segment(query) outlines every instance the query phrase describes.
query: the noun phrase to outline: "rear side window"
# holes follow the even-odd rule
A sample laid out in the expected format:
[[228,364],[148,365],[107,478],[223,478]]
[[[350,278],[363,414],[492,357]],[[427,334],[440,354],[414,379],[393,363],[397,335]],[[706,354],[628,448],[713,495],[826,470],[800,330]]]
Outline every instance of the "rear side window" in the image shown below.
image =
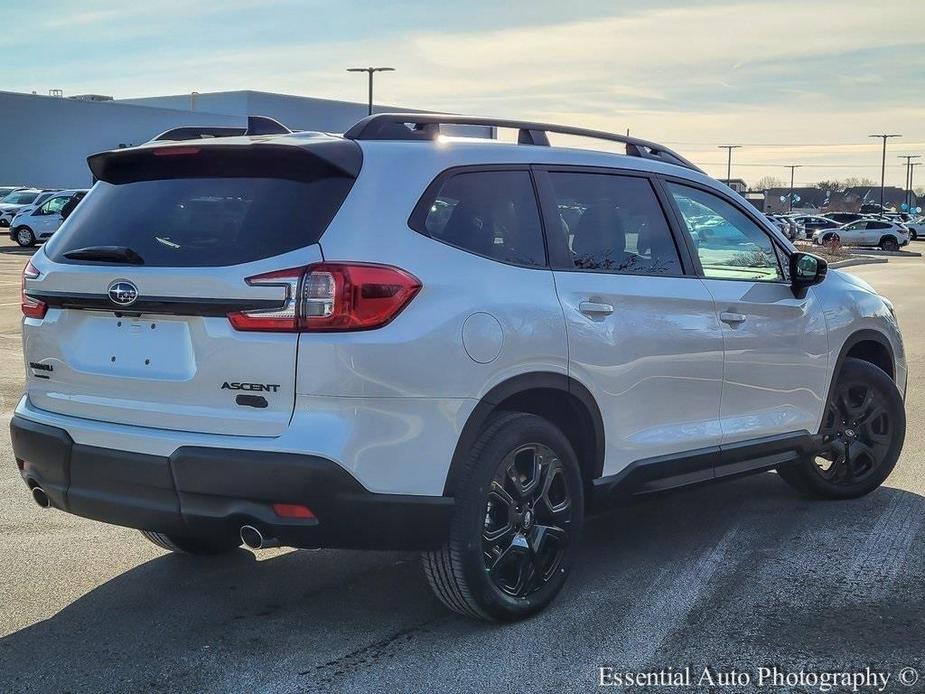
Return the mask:
[[470,252],[509,264],[531,267],[542,267],[546,265],[544,244],[538,208],[529,171],[478,171],[456,173],[442,181],[435,195],[429,199],[423,214],[415,214],[411,222],[414,229],[434,239]]
[[550,177],[559,214],[560,232],[566,236],[571,262],[575,269],[610,273],[673,276],[683,274],[681,261],[668,224],[651,184],[647,179],[607,174],[551,172]]
[[92,246],[126,246],[140,255],[146,266],[221,266],[238,264],[275,256],[317,242],[350,189],[353,179],[345,176],[324,176],[310,182],[274,178],[214,177],[147,180],[116,184],[99,182],[52,239],[46,252],[57,262],[72,262],[62,256],[69,251]]

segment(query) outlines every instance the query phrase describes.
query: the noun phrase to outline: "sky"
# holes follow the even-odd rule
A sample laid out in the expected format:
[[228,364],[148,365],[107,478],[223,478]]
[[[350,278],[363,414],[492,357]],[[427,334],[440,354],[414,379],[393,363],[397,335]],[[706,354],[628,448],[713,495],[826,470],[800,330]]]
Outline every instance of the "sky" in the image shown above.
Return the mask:
[[[366,100],[365,76],[344,72],[349,66],[386,65],[397,69],[377,79],[376,102],[407,107],[556,122],[633,134],[669,145],[719,178],[726,175],[725,143],[741,145],[733,154],[732,175],[753,183],[765,175],[789,180],[788,164],[796,164],[795,185],[829,179],[880,178],[880,141],[868,138],[871,133],[900,133],[903,138],[889,141],[886,184],[904,186],[905,167],[898,154],[925,154],[925,0],[699,0],[569,0],[472,0],[448,3],[393,0],[386,2],[291,0],[157,0],[150,2],[115,0],[0,0],[0,25],[4,26],[0,90],[29,92],[104,93],[118,98],[247,89],[356,101]],[[925,164],[916,171],[917,185],[925,185]]]

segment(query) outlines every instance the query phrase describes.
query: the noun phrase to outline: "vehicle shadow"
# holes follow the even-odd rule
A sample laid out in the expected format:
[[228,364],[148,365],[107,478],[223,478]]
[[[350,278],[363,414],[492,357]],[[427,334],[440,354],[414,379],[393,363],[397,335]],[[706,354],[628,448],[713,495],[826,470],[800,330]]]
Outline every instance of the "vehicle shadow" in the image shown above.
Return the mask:
[[[488,677],[510,677],[510,658],[544,656],[532,671],[534,690],[586,688],[596,685],[593,663],[637,667],[701,662],[705,654],[721,663],[804,662],[827,653],[827,664],[899,663],[906,656],[920,658],[925,622],[925,597],[921,588],[925,569],[925,498],[889,487],[852,502],[816,502],[797,496],[771,473],[672,495],[643,499],[587,522],[576,569],[561,597],[543,614],[519,624],[492,626],[452,616],[430,595],[415,554],[293,551],[260,556],[244,550],[207,560],[165,554],[124,573],[84,595],[48,619],[0,639],[0,691],[245,691],[491,689]],[[532,685],[519,674],[518,689]]]
[[24,248],[17,245],[8,246],[0,246],[0,254],[11,255],[32,256],[37,251],[39,247]]

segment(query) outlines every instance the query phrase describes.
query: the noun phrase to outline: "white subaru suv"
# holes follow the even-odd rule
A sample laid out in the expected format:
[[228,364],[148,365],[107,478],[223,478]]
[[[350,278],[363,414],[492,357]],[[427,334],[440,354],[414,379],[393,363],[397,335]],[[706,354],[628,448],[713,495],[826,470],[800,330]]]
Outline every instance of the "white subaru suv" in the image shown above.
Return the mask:
[[[894,468],[904,440],[906,361],[893,307],[868,285],[795,248],[749,204],[675,153],[653,142],[569,127],[442,115],[378,114],[339,135],[289,132],[280,126],[206,139],[160,140],[88,158],[98,184],[24,270],[22,301],[27,388],[11,422],[13,447],[22,478],[39,505],[141,530],[147,538],[170,550],[201,555],[272,546],[422,550],[426,577],[447,608],[476,618],[511,621],[541,610],[561,589],[574,559],[585,515],[636,496],[770,469],[802,492],[829,499],[855,498],[878,487]],[[441,125],[515,128],[517,144],[441,135]],[[549,146],[548,132],[622,142],[626,154]],[[196,138],[194,127],[174,136]]]

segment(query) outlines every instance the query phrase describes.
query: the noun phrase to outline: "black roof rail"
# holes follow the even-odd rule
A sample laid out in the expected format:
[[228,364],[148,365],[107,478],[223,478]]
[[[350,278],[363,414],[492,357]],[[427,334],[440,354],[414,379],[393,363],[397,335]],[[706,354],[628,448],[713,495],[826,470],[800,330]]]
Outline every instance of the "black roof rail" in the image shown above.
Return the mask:
[[223,126],[183,126],[167,130],[150,141],[181,141],[199,139],[253,135],[289,134],[291,130],[276,120],[266,116],[248,116],[247,127]]
[[517,120],[445,114],[401,113],[383,113],[369,116],[359,121],[344,134],[346,138],[357,140],[433,140],[439,135],[441,125],[464,125],[518,129],[518,144],[549,146],[548,133],[564,134],[622,143],[626,145],[626,154],[666,162],[704,173],[700,168],[679,154],[660,144],[625,135],[576,127]]

